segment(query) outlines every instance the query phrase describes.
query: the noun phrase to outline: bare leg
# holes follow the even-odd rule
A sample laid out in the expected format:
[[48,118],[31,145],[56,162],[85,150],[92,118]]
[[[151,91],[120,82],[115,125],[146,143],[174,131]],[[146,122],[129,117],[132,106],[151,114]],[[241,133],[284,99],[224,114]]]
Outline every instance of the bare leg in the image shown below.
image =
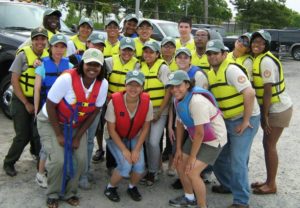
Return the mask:
[[131,175],[130,179],[130,183],[135,186],[136,186],[138,182],[139,182],[142,177],[141,178],[142,175],[135,172],[132,172]]
[[121,180],[123,177],[120,175],[118,170],[116,169],[114,169],[110,180],[110,184],[114,187],[117,186],[117,185]]
[[193,190],[192,185],[188,177],[185,173],[185,165],[187,161],[188,156],[185,154],[183,154],[183,161],[177,165],[177,168],[176,168],[181,182],[183,187],[184,192],[189,194],[193,194]]

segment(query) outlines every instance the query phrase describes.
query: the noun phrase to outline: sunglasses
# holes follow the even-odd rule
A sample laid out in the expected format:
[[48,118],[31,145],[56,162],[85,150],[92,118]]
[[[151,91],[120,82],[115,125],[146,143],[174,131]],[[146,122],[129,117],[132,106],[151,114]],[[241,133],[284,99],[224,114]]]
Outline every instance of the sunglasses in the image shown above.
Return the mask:
[[244,47],[249,47],[250,45],[249,41],[245,39],[244,39],[241,37],[239,37],[238,40],[238,42],[242,43]]

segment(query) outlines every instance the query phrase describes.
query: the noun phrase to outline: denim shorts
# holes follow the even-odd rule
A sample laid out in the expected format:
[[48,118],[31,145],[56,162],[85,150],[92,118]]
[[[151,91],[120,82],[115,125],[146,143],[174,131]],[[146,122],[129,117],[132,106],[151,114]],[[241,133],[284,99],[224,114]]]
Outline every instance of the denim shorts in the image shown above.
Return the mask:
[[[139,155],[139,159],[136,164],[131,164],[126,160],[118,146],[114,142],[111,138],[107,140],[106,141],[109,149],[114,157],[116,161],[117,165],[116,169],[118,170],[120,175],[123,177],[129,177],[131,172],[132,171],[139,174],[143,174],[145,170],[144,150],[142,145]],[[129,151],[133,150],[135,148],[138,138],[136,137],[130,140],[128,139],[123,139],[122,141]]]

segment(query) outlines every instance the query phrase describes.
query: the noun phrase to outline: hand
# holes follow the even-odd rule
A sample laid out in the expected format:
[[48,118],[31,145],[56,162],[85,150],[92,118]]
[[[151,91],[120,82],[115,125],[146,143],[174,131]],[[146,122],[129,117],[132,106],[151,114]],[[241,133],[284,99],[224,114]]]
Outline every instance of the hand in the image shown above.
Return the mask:
[[190,156],[189,155],[185,169],[185,174],[189,174],[195,166],[196,161],[196,157]]
[[236,133],[240,135],[243,134],[244,130],[248,128],[253,128],[253,127],[250,123],[249,121],[243,121],[241,124],[237,125],[235,129]]
[[173,144],[175,140],[175,133],[172,127],[170,128],[168,128],[169,138],[172,145],[173,145]]
[[263,116],[262,123],[262,127],[264,131],[265,134],[268,135],[270,134],[272,129],[271,128],[269,124],[269,120],[267,116],[265,116],[264,118]]
[[173,159],[173,167],[176,168],[178,164],[182,162],[183,155],[181,150],[176,150],[176,152]]
[[26,104],[25,102],[25,107],[29,114],[34,114],[34,105],[28,102]]
[[38,59],[36,59],[33,64],[33,67],[36,68],[42,64],[42,61]]
[[155,122],[159,120],[161,116],[161,113],[160,112],[156,112],[154,116],[152,121]]
[[134,162],[134,164],[138,162],[140,153],[139,151],[134,149],[131,153],[131,158],[133,164]]
[[56,136],[58,142],[60,146],[64,147],[64,136],[62,135],[58,135],[60,136]]
[[74,149],[78,149],[80,145],[80,139],[79,139],[75,137],[74,136],[72,143],[72,148]]
[[122,151],[122,153],[124,157],[128,162],[130,164],[132,164],[131,153],[127,148],[126,150]]

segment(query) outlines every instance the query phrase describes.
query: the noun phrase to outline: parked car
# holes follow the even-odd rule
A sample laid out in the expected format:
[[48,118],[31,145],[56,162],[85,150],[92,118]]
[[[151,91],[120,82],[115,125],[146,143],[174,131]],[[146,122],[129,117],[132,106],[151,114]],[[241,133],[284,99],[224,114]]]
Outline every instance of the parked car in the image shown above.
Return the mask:
[[[153,19],[148,19],[152,22],[153,26],[153,33],[151,37],[152,38],[158,41],[160,41],[165,37],[169,36],[172,37],[177,38],[180,36],[178,30],[178,23],[170,21]],[[120,27],[122,30],[124,23],[124,18],[120,23]]]
[[[12,95],[12,88],[10,82],[11,75],[8,71],[15,57],[16,51],[21,44],[30,37],[30,31],[38,26],[42,25],[43,15],[44,12],[47,7],[38,4],[32,3],[22,2],[16,1],[0,0],[0,67],[1,65],[0,74],[0,105],[3,111],[6,116],[10,117],[10,113],[9,108],[10,102]],[[67,26],[61,20],[61,30],[62,32],[71,34],[71,32]]]

